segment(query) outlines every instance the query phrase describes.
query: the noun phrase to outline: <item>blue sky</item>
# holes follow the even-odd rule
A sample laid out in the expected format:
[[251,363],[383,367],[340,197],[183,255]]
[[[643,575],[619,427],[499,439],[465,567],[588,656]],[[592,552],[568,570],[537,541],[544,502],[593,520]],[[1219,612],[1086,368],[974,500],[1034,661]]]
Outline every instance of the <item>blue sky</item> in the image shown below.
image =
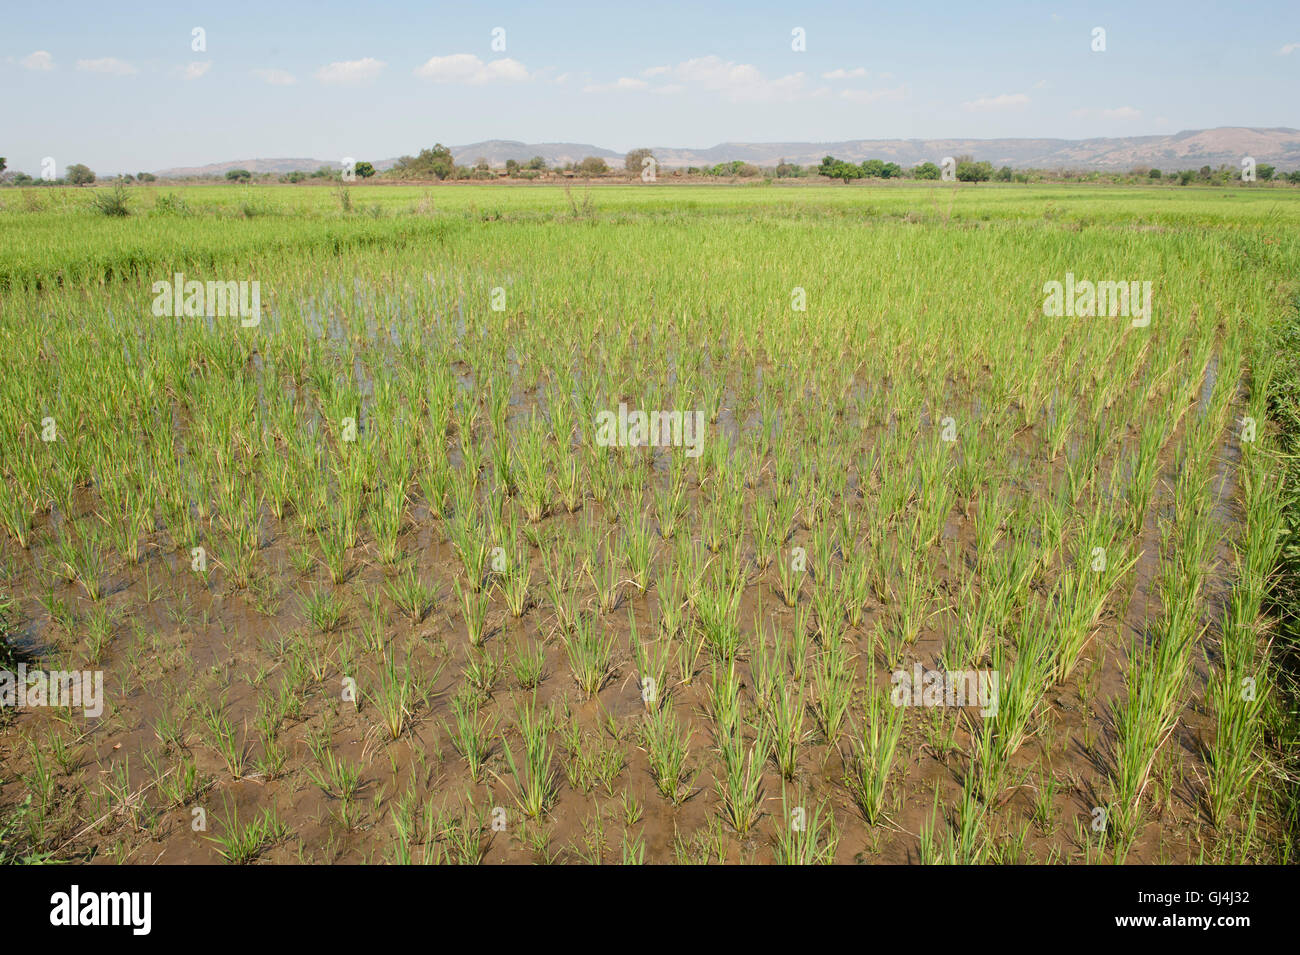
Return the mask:
[[[87,164],[101,174],[258,157],[389,158],[438,142],[457,145],[487,139],[584,142],[624,151],[639,145],[705,147],[725,141],[824,141],[871,138],[1126,136],[1221,126],[1300,126],[1300,4],[1122,3],[822,3],[810,4],[631,2],[468,5],[441,3],[222,3],[22,4],[6,10],[0,40],[0,151],[13,167],[37,174],[42,157]],[[1091,50],[1093,28],[1105,28],[1106,51]],[[194,27],[205,31],[206,51],[191,50]],[[806,50],[792,50],[793,29],[805,30]],[[505,49],[493,49],[493,29],[503,28]]]

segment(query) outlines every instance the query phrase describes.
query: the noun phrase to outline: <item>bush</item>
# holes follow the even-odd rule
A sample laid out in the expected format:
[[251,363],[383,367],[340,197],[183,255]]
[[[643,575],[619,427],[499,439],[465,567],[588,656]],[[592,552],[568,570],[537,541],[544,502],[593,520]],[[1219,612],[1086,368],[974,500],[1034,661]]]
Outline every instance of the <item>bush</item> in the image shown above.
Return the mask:
[[230,169],[225,174],[225,179],[229,181],[238,182],[245,182],[250,180],[252,176],[251,172],[245,169]]
[[975,182],[988,181],[993,176],[993,169],[991,163],[984,161],[976,162],[972,160],[963,160],[958,162],[956,172],[956,177],[959,181],[968,182]]
[[416,157],[404,156],[399,159],[389,174],[392,178],[405,179],[447,179],[455,174],[456,168],[450,149],[437,142],[434,147],[422,149]]
[[155,202],[154,210],[156,214],[185,216],[190,214],[190,208],[181,195],[174,193],[169,193],[158,197]]
[[354,171],[356,176],[365,179],[372,177],[377,173],[372,163],[365,161],[355,163]]
[[645,158],[653,158],[652,150],[643,147],[631,150],[625,155],[624,165],[625,171],[634,175],[639,176],[642,172]]
[[935,163],[926,161],[920,164],[912,170],[913,178],[920,180],[937,180],[941,178],[941,170]]
[[597,157],[586,157],[576,166],[576,171],[586,176],[598,176],[606,174],[610,169],[604,159]]
[[126,188],[123,183],[119,181],[109,190],[98,192],[91,196],[92,206],[101,214],[110,217],[125,217],[129,215],[129,209],[126,199],[127,195]]
[[1148,173],[1148,177],[1153,180],[1158,180],[1162,178],[1162,173],[1160,169],[1156,168],[1152,168]]
[[87,185],[95,182],[96,176],[88,167],[82,164],[72,164],[67,169],[65,175],[66,181],[71,184],[76,186]]

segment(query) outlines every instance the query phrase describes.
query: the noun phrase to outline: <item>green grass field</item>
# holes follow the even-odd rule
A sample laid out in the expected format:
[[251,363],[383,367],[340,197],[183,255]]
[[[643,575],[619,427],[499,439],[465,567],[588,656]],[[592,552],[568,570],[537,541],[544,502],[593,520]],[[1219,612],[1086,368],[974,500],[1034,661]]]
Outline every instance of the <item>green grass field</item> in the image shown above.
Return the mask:
[[[1290,631],[1271,616],[1293,494],[1277,407],[1294,374],[1278,337],[1296,322],[1300,193],[1291,189],[908,185],[729,186],[143,187],[127,190],[128,217],[101,216],[88,189],[0,191],[0,329],[8,365],[0,386],[0,589],[9,668],[103,672],[103,715],[38,705],[0,709],[0,858],[193,861],[1274,862],[1291,860],[1295,823]],[[258,282],[257,316],[158,313],[155,287],[180,273],[194,282]],[[1046,283],[1150,282],[1149,315],[1046,315]],[[599,421],[623,407],[700,421],[675,443],[604,443]],[[982,702],[900,697],[899,679],[920,667],[993,687]]]

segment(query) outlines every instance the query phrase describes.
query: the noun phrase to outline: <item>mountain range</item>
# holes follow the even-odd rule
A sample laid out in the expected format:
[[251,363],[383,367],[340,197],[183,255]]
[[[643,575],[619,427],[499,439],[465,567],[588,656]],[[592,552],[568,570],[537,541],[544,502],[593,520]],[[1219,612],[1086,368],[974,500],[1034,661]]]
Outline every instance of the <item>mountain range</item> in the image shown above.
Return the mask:
[[[1143,166],[1168,170],[1227,164],[1236,167],[1246,155],[1286,170],[1300,168],[1300,130],[1289,128],[1220,127],[1212,129],[1183,131],[1175,134],[1074,140],[1043,138],[966,139],[859,139],[834,142],[722,143],[708,148],[650,147],[663,168],[707,166],[736,159],[762,166],[773,166],[782,160],[800,164],[817,164],[825,155],[856,162],[872,157],[909,166],[925,161],[937,162],[946,156],[970,155],[999,167],[1117,171]],[[482,159],[497,168],[510,159],[524,161],[539,155],[552,165],[579,161],[588,156],[603,158],[612,165],[621,164],[624,153],[590,144],[568,143],[528,143],[506,140],[492,140],[450,147],[457,164],[471,165]],[[254,172],[284,173],[299,170],[311,172],[321,167],[340,168],[339,161],[304,158],[257,158],[159,170],[155,174],[166,179],[221,174],[238,167]],[[396,158],[370,161],[380,171],[392,167]]]

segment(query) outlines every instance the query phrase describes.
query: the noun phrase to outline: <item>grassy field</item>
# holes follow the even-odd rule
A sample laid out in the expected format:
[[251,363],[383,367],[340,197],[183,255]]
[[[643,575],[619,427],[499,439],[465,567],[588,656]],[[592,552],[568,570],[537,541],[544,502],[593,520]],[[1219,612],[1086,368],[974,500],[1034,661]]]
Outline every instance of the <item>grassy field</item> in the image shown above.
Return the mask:
[[[0,859],[235,862],[1277,862],[1292,858],[1294,708],[1285,665],[1295,645],[1270,615],[1292,495],[1278,408],[1293,400],[1293,369],[1278,337],[1296,322],[1300,194],[1293,190],[938,185],[893,186],[542,186],[130,188],[125,218],[96,212],[93,189],[0,191],[0,332],[8,362],[0,387],[0,604],[9,669],[103,672],[103,713],[40,705],[0,709]],[[1150,282],[1149,314],[1048,314],[1046,284]],[[187,314],[156,302],[179,271],[187,281],[259,283],[256,316]],[[621,410],[681,413],[677,442],[605,441],[601,423]],[[918,673],[988,690],[979,700],[899,692]]]

